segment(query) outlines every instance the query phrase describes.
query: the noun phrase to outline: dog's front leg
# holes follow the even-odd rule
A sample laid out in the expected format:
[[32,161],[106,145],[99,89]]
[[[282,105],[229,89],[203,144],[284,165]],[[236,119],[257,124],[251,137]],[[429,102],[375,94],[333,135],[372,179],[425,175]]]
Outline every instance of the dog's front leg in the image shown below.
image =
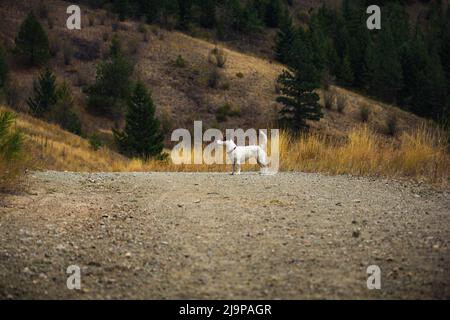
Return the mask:
[[236,163],[237,169],[236,173],[234,174],[239,175],[240,175],[241,171],[241,166],[240,162],[237,161]]

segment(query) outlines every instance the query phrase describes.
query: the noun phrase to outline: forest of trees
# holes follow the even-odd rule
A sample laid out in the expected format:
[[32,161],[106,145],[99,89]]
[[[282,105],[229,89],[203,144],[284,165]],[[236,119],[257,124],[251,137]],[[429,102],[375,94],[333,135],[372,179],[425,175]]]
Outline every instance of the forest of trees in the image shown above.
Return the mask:
[[[99,0],[87,2],[91,5],[107,8],[116,14],[119,19],[136,18],[188,31],[194,25],[215,30],[219,38],[229,33],[233,34],[258,32],[268,28],[278,28],[274,46],[276,59],[286,65],[286,69],[278,79],[281,96],[276,100],[283,104],[279,119],[296,132],[308,128],[306,120],[319,120],[323,115],[316,90],[321,86],[325,88],[331,83],[352,89],[384,101],[395,104],[418,115],[449,125],[450,111],[450,7],[446,8],[440,0],[430,1],[428,11],[414,22],[407,13],[405,1],[382,1],[382,29],[370,31],[366,26],[366,8],[370,3],[366,0],[343,0],[341,10],[329,9],[324,5],[316,11],[311,11],[300,26],[293,21],[293,10],[287,10],[293,3],[288,0]],[[117,145],[123,153],[148,158],[161,152],[162,148],[159,124],[154,115],[154,106],[150,94],[142,83],[136,86],[133,80],[133,66],[123,53],[118,38],[113,36],[110,51],[97,66],[96,82],[85,88],[87,108],[91,113],[110,117],[117,122],[126,115],[126,127],[123,132],[115,131]],[[47,67],[35,81],[32,94],[27,101],[30,111],[33,115],[61,125],[65,129],[81,135],[81,123],[73,110],[74,102],[70,88],[66,83],[59,84],[51,69]],[[45,66],[51,58],[49,40],[45,30],[32,12],[23,21],[15,39],[15,48],[11,51],[29,67]],[[6,62],[4,49],[0,48],[0,91],[6,86],[9,67]],[[148,141],[137,147],[142,125],[151,127],[153,150]],[[141,123],[135,120],[138,114],[146,114]]]
[[[144,19],[150,23],[158,23],[166,27],[188,30],[194,25],[215,30],[218,38],[226,38],[238,34],[263,31],[267,27],[280,29],[275,45],[276,57],[280,62],[292,67],[294,59],[303,59],[296,51],[299,46],[296,41],[308,41],[314,54],[313,63],[322,80],[328,82],[333,78],[338,85],[357,90],[384,101],[396,104],[418,115],[441,122],[447,122],[449,118],[450,100],[450,9],[446,10],[441,0],[427,1],[429,9],[425,16],[419,16],[418,21],[412,21],[406,10],[407,1],[402,0],[388,1],[376,1],[382,8],[382,30],[369,31],[366,26],[367,13],[366,8],[374,1],[360,0],[344,0],[341,10],[328,9],[325,5],[307,18],[306,26],[297,27],[289,16],[294,13],[291,0],[99,0],[89,1],[90,5],[108,7],[121,19],[132,18]],[[301,34],[302,27],[306,35]]]
[[332,77],[339,85],[360,91],[383,101],[396,104],[418,115],[448,124],[450,109],[450,8],[446,10],[440,1],[433,1],[425,17],[419,17],[422,21],[412,23],[408,15],[403,1],[391,1],[382,7],[382,30],[369,31],[366,26],[367,13],[366,15],[367,1],[361,0],[344,0],[341,11],[329,10],[324,6],[311,15],[307,28],[297,28],[288,17],[281,25],[276,41],[276,58],[289,66],[295,66],[302,57],[297,48],[304,46],[298,43],[305,43],[312,48],[314,56],[311,62],[324,82],[329,82]]
[[127,18],[145,18],[148,23],[158,23],[166,27],[177,28],[183,30],[187,30],[192,26],[198,26],[216,30],[219,37],[225,37],[231,32],[253,32],[261,30],[265,27],[275,28],[279,26],[285,14],[286,5],[291,0],[248,0],[244,1],[240,0],[95,0],[85,2],[98,7],[108,5],[112,11],[118,15],[119,19],[123,20]]

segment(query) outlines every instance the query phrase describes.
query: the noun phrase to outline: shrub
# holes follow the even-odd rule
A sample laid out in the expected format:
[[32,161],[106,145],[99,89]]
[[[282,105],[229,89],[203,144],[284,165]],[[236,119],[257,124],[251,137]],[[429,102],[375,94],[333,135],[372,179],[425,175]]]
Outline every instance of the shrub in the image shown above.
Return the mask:
[[362,105],[364,106],[361,106],[359,114],[361,122],[368,122],[369,120],[370,114],[370,110],[368,106],[366,105]]
[[337,97],[337,103],[336,101],[337,111],[342,114],[343,114],[347,106],[347,99],[345,95],[343,94],[339,94]]
[[49,15],[49,9],[47,5],[44,0],[40,0],[38,6],[37,10],[38,12],[39,17],[43,20],[47,19]]
[[220,68],[224,68],[227,60],[227,56],[224,50],[220,48],[216,47],[213,49],[212,49],[209,55],[209,61],[214,64],[218,67]]
[[128,54],[131,55],[136,55],[138,52],[139,48],[139,44],[137,40],[133,39],[132,39],[128,41]]
[[17,130],[11,129],[15,121],[15,115],[11,112],[1,112],[0,115],[0,158],[7,160],[12,160],[18,156],[20,152],[22,144],[22,135]]
[[102,35],[102,38],[104,42],[105,42],[109,41],[109,34],[108,32],[104,32]]
[[175,65],[180,68],[182,68],[186,67],[186,62],[181,55],[178,55],[176,61],[175,60]]
[[117,32],[119,28],[120,25],[119,22],[115,21],[111,24],[112,30],[113,32]]
[[226,103],[220,107],[216,110],[216,118],[217,122],[224,122],[228,120],[228,117],[235,117],[240,116],[240,111],[233,108],[229,103]]
[[89,78],[86,72],[87,71],[79,70],[77,74],[77,79],[76,77],[77,82],[77,86],[82,87],[83,87],[89,84]]
[[89,140],[90,148],[95,151],[98,151],[102,146],[103,145],[100,139],[97,134],[92,134],[89,138]]
[[56,57],[58,54],[61,48],[60,38],[57,36],[52,36],[49,43],[49,50],[50,54],[52,57]]
[[335,97],[335,92],[330,90],[324,92],[324,107],[329,110],[332,110],[333,108]]
[[138,26],[137,30],[139,33],[143,33],[143,34],[147,33],[147,28],[146,24],[142,23],[141,22]]
[[92,61],[100,57],[100,44],[96,41],[91,41],[81,38],[73,38],[72,43],[76,48],[74,55],[74,57],[80,60],[85,61]]
[[386,133],[390,136],[394,136],[397,134],[398,130],[398,120],[397,116],[393,115],[390,115],[386,120]]
[[19,110],[21,104],[24,99],[25,89],[17,80],[14,79],[9,81],[5,87],[5,96],[7,105],[11,107],[16,110]]
[[238,72],[236,75],[236,77],[240,78],[244,78],[244,74],[242,72]]
[[223,82],[220,87],[222,90],[229,90],[230,88],[230,82],[228,81],[223,81]]
[[22,169],[21,167],[22,159],[23,135],[17,130],[13,128],[15,120],[15,115],[10,112],[0,112],[0,189],[4,189],[11,185]]
[[218,88],[220,82],[222,77],[221,73],[215,67],[213,70],[209,72],[208,76],[207,81],[209,87],[214,89]]
[[72,61],[73,55],[73,48],[69,41],[65,41],[63,47],[63,56],[64,64],[66,65],[70,65]]

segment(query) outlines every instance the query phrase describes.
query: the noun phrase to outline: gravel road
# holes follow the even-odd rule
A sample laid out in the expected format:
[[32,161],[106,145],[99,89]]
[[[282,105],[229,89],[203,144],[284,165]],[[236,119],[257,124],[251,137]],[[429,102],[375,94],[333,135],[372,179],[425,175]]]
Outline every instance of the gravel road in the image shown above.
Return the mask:
[[[424,184],[342,176],[333,177],[316,174],[286,173],[270,176],[247,173],[237,177],[219,173],[95,173],[33,172],[28,175],[26,191],[16,194],[2,195],[0,199],[0,298],[19,299],[93,298],[110,299],[126,298],[165,299],[183,298],[266,299],[331,299],[450,298],[450,190],[436,190]],[[81,290],[68,290],[66,269],[70,264],[81,267]],[[367,270],[369,265],[377,265],[381,270],[381,290],[367,290]]]

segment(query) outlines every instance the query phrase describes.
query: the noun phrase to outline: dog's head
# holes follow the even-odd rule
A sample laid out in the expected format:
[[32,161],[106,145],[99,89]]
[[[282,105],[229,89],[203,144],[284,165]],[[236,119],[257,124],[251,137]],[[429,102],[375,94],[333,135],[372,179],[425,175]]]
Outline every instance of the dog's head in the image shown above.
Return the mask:
[[227,139],[229,140],[216,140],[216,143],[219,145],[225,145],[227,150],[234,149],[232,148],[236,147],[236,145],[232,139]]

